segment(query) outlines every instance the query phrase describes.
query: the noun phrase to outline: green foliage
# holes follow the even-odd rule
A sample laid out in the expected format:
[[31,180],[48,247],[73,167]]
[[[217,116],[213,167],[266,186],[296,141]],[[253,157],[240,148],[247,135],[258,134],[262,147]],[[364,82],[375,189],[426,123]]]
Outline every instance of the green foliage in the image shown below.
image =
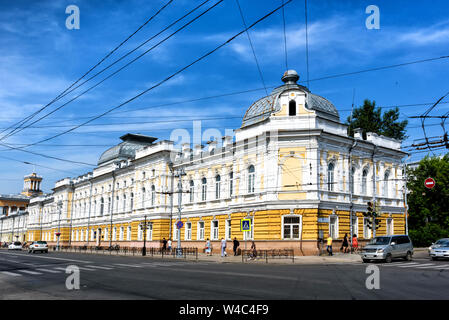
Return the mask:
[[[407,187],[410,192],[408,197],[409,215],[409,225],[410,235],[413,235],[418,242],[426,245],[442,237],[449,237],[449,153],[442,158],[436,157],[426,157],[420,161],[419,167],[414,170],[408,170],[408,176]],[[435,181],[435,187],[432,189],[428,189],[424,186],[424,182],[427,177],[432,177]]]
[[354,136],[354,129],[359,128],[363,129],[363,138],[366,139],[366,132],[372,132],[389,137],[401,140],[405,139],[406,137],[405,133],[408,122],[407,120],[401,121],[403,122],[398,121],[399,117],[399,109],[397,108],[385,111],[382,116],[381,108],[377,107],[375,101],[371,101],[367,99],[364,102],[363,106],[354,109],[352,115],[352,120],[349,116],[347,120],[348,128],[348,133],[350,136]]

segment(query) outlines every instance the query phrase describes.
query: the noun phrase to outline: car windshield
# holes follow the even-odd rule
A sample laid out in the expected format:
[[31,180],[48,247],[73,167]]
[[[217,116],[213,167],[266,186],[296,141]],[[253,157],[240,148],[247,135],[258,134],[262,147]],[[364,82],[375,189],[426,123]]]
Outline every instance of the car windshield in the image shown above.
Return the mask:
[[390,243],[390,237],[377,237],[373,239],[369,242],[369,245],[386,245]]
[[444,246],[449,246],[449,240],[447,239],[441,239],[439,240],[434,244]]
[[21,242],[14,242],[14,245],[21,245]]

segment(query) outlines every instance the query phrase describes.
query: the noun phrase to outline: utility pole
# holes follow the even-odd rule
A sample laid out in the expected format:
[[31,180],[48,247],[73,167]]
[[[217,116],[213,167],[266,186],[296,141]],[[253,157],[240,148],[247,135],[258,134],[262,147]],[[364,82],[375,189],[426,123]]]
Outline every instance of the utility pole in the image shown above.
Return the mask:
[[110,231],[108,235],[109,237],[109,248],[113,247],[112,246],[113,225],[113,221],[114,203],[115,184],[115,168],[113,172],[112,170],[112,176],[113,180],[112,185],[111,207],[110,212]]
[[61,216],[62,206],[62,201],[58,201],[57,205],[58,209],[58,231],[56,235],[57,235],[57,251],[61,250],[60,249],[60,234],[61,236],[60,229]]
[[[377,193],[376,186],[376,164],[374,160],[374,156],[377,148],[377,146],[374,146],[372,157],[373,167],[373,200],[372,198],[373,207],[376,203],[376,191]],[[376,236],[376,232],[375,217],[373,217],[373,224],[372,222],[373,230],[373,238],[377,237]]]
[[403,174],[405,179],[404,184],[404,199],[405,217],[405,234],[408,235],[408,212],[407,193],[407,168],[406,163],[404,163],[403,170]]
[[71,246],[72,238],[72,225],[73,213],[74,195],[74,188],[75,190],[73,183],[71,183],[72,195],[71,205],[70,218],[70,222],[69,239],[69,246]]
[[[178,171],[177,175],[179,179],[178,184],[178,221],[181,221],[182,203],[182,192],[183,194],[182,187],[182,176],[186,175],[184,169],[180,168]],[[181,228],[177,227],[177,257],[182,256],[181,249]]]
[[169,192],[170,196],[170,218],[169,235],[169,239],[173,238],[172,237],[172,227],[173,221],[172,223],[173,210],[173,206],[174,188],[174,177],[175,173],[174,172],[173,163],[171,162],[170,161],[169,166],[171,173],[171,192]]
[[91,215],[92,199],[92,193],[93,185],[92,180],[89,180],[90,184],[89,204],[88,220],[87,231],[86,237],[87,239],[87,247],[89,244],[89,237],[90,219]]
[[147,227],[148,229],[147,225],[146,214],[144,217],[144,223],[143,227],[144,235],[144,240],[142,252],[142,256],[146,256],[146,241]]

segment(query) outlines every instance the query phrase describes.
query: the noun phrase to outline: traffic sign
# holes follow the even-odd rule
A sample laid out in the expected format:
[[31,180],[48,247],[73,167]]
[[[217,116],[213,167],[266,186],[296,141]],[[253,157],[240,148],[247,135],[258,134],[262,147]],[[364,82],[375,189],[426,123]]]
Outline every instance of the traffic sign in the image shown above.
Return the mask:
[[429,189],[430,189],[434,188],[435,184],[435,180],[434,179],[429,177],[429,178],[426,179],[424,183],[425,187]]
[[177,228],[180,229],[183,227],[183,222],[182,221],[178,221],[176,224]]
[[251,219],[241,219],[241,229],[242,233],[244,231],[250,232],[251,230]]

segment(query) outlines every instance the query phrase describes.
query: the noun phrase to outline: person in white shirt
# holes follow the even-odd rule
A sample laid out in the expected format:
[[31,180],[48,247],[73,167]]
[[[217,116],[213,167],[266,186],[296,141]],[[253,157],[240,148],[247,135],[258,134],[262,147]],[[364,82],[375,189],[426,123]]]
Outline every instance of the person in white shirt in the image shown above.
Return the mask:
[[225,241],[222,237],[221,242],[221,255],[222,257],[227,256],[226,249],[226,239]]
[[171,252],[172,246],[172,242],[170,238],[168,241],[168,248],[169,252]]

